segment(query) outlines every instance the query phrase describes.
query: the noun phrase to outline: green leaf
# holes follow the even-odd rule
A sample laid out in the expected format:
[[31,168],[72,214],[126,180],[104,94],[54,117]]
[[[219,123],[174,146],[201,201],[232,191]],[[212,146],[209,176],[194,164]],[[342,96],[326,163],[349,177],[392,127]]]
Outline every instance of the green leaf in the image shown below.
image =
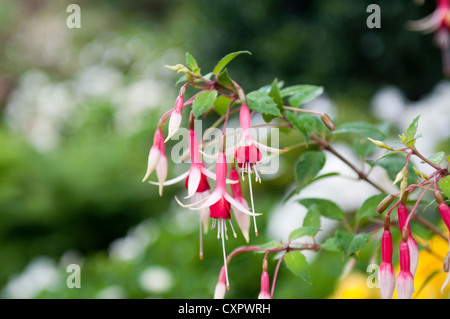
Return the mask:
[[304,236],[315,236],[318,231],[321,230],[319,227],[314,227],[308,226],[310,227],[301,227],[296,229],[291,232],[289,236],[289,240],[292,240],[303,237]]
[[358,137],[354,139],[353,148],[356,154],[361,157],[366,157],[374,153],[374,152],[377,148],[376,145],[371,142],[365,137]]
[[217,97],[214,103],[214,106],[218,114],[222,116],[225,115],[232,99],[229,98],[222,95],[218,96],[220,97]]
[[273,100],[277,106],[280,111],[280,113],[283,113],[284,111],[283,107],[284,105],[280,92],[277,79],[274,79],[273,84],[272,82],[271,88],[268,94]]
[[314,205],[312,205],[308,210],[303,220],[303,227],[313,227],[320,228],[321,225],[320,212],[318,209],[318,206]]
[[355,253],[366,245],[370,238],[370,234],[366,233],[361,233],[356,235],[347,231],[343,230],[337,230],[335,235],[335,239],[337,244],[346,254],[351,255]]
[[439,181],[438,186],[439,184],[439,188],[445,195],[446,196],[450,199],[450,175],[443,178],[442,177]]
[[[268,84],[270,85],[265,85],[259,88],[258,91],[260,91],[264,92],[268,94],[271,90],[272,86],[272,84]],[[277,81],[277,85],[279,90],[283,87],[284,83],[283,81]]]
[[320,151],[309,151],[302,154],[299,160],[296,165],[296,173],[297,185],[299,189],[304,187],[311,183],[315,178],[320,171],[324,166],[326,159],[326,157],[324,153]]
[[304,137],[307,144],[309,144],[310,136],[314,129],[317,127],[318,119],[314,116],[310,114],[300,113],[295,113],[291,111],[286,111],[284,114],[291,124],[301,132]]
[[298,276],[308,283],[311,283],[310,278],[310,273],[309,266],[304,255],[297,251],[292,251],[294,252],[287,253],[284,258],[285,263],[288,268],[288,269],[292,271],[294,275]]
[[296,85],[294,86],[288,87],[280,91],[281,96],[284,97],[290,96],[289,100],[289,104],[293,107],[298,107],[312,100],[323,93],[323,87],[316,86],[310,85]]
[[384,133],[383,133],[376,127],[372,124],[367,122],[348,122],[340,125],[332,132],[333,134],[356,133],[360,136],[365,138],[369,137],[376,140],[384,140],[386,137]]
[[230,86],[234,87],[234,85],[230,77],[229,76],[227,68],[225,68],[218,76],[218,80],[221,84],[226,86]]
[[277,116],[282,116],[277,106],[271,97],[266,93],[259,91],[254,91],[247,94],[247,104],[250,109],[266,114]]
[[372,196],[365,200],[358,210],[355,217],[356,220],[361,220],[362,218],[375,217],[380,216],[376,212],[377,207],[380,203],[387,195],[385,194],[378,194],[373,196]]
[[443,152],[439,152],[435,154],[434,154],[429,157],[429,161],[436,165],[440,165],[440,163],[444,160],[445,156],[445,153]]
[[347,252],[348,251],[352,241],[354,237],[354,234],[344,230],[337,230],[335,234],[336,241],[339,247],[345,252]]
[[336,176],[337,176],[341,175],[337,172],[331,172],[329,173],[328,173],[318,176],[315,178],[314,179],[311,183],[312,183],[318,180],[329,177]]
[[227,64],[235,58],[241,54],[247,54],[251,55],[251,52],[247,51],[238,51],[226,55],[226,56],[221,59],[215,67],[213,71],[214,75],[218,75]]
[[314,205],[316,205],[318,210],[322,216],[330,219],[339,220],[344,220],[345,216],[341,208],[333,202],[329,200],[317,198],[307,198],[298,200],[299,203],[309,209]]
[[350,255],[355,253],[365,246],[369,240],[371,235],[368,233],[361,233],[354,236],[348,248],[348,254],[350,254]]
[[195,118],[197,118],[201,115],[206,111],[212,107],[216,99],[218,91],[214,90],[209,90],[207,91],[203,91],[198,94],[194,100],[192,107]]
[[416,137],[417,130],[418,126],[418,121],[420,117],[420,115],[414,119],[407,129],[405,135],[406,139],[406,143],[415,139]]
[[198,65],[196,60],[195,59],[190,53],[186,52],[186,64],[191,71],[196,75],[200,73],[200,69]]
[[334,237],[330,238],[329,238],[321,245],[322,249],[333,252],[338,252],[342,251],[342,250],[338,244],[336,238]]

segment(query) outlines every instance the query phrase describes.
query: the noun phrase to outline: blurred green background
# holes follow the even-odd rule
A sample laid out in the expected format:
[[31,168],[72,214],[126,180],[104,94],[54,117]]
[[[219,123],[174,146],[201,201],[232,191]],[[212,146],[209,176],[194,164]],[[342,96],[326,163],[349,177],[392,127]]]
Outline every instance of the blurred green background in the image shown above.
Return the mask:
[[[432,44],[432,36],[409,32],[405,28],[406,21],[420,18],[432,11],[434,3],[430,1],[419,7],[412,1],[375,1],[382,9],[382,29],[368,29],[366,8],[372,1],[317,0],[313,1],[235,0],[141,0],[131,1],[109,0],[86,1],[6,0],[0,2],[0,290],[3,298],[211,298],[222,262],[220,243],[212,232],[204,237],[205,257],[201,262],[198,257],[198,223],[196,215],[177,206],[172,197],[185,191],[182,184],[165,188],[163,197],[158,196],[157,187],[141,183],[156,124],[160,116],[173,105],[178,89],[175,85],[178,76],[163,66],[184,63],[184,52],[190,52],[198,61],[204,73],[208,73],[223,55],[238,50],[250,50],[253,56],[241,56],[229,66],[230,75],[248,92],[272,82],[275,77],[289,85],[300,84],[324,85],[327,96],[337,105],[339,121],[372,119],[368,111],[371,97],[384,85],[393,85],[401,89],[409,100],[417,100],[429,92],[442,78],[440,52]],[[311,268],[313,285],[306,284],[285,270],[280,271],[276,292],[276,298],[326,298],[332,294],[344,266],[342,256],[321,252]],[[255,298],[258,294],[262,255],[249,254],[238,257],[230,265],[231,290],[227,298]],[[292,171],[286,168],[277,178],[256,187],[257,206],[269,209],[280,202],[292,180]],[[81,289],[67,289],[66,284],[66,266],[72,263],[82,265]],[[81,29],[68,29],[66,8],[72,2],[81,6]],[[268,218],[266,213],[259,221],[260,235],[253,243],[258,244],[273,239],[265,237]],[[228,251],[246,242],[240,237],[226,242]],[[187,170],[169,163],[169,178]]]

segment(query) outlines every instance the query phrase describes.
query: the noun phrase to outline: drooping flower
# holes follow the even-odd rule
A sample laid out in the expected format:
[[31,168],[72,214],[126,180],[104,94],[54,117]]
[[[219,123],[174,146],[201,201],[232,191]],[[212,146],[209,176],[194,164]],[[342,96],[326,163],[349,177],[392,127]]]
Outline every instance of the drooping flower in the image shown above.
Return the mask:
[[[189,170],[175,178],[162,183],[158,176],[159,183],[151,181],[149,183],[160,186],[160,194],[162,194],[162,187],[165,186],[174,184],[185,179],[185,186],[188,191],[186,198],[191,198],[193,204],[204,199],[210,195],[210,186],[206,174],[215,179],[215,175],[207,169],[201,159],[197,134],[192,127],[189,131],[189,146],[191,162],[191,165]],[[203,259],[203,255],[202,234],[207,232],[209,227],[209,208],[204,208],[199,210],[200,232],[199,236],[200,238],[200,259]],[[162,144],[161,148],[165,147],[164,141]],[[167,171],[167,159],[166,161],[166,173]]]
[[156,171],[159,187],[159,195],[162,196],[163,190],[163,186],[167,176],[168,167],[168,163],[165,151],[165,144],[163,140],[161,138],[160,147],[160,157],[158,163],[156,167]]
[[142,181],[142,182],[146,181],[151,174],[156,168],[158,165],[161,155],[162,151],[161,150],[161,145],[164,144],[163,141],[164,140],[162,132],[160,128],[158,127],[154,135],[153,144],[150,150],[148,158],[148,164],[146,173]]
[[223,253],[227,287],[229,287],[228,273],[226,263],[225,238],[227,238],[226,229],[227,231],[226,222],[228,220],[234,235],[236,237],[231,221],[231,204],[242,212],[253,216],[260,215],[252,212],[245,208],[231,196],[229,194],[226,187],[227,167],[226,157],[224,153],[225,147],[225,136],[221,136],[221,151],[218,155],[216,166],[216,186],[214,190],[210,195],[195,203],[189,204],[187,205],[180,202],[176,196],[175,198],[181,206],[194,210],[198,210],[209,207],[210,211],[210,217],[212,220],[212,228],[217,227],[217,237],[222,240]]
[[[418,259],[419,255],[417,243],[416,242],[412,236],[411,228],[409,222],[407,226],[408,231],[407,246],[408,244],[410,255],[410,265],[411,269],[410,270],[413,276],[414,276],[417,269],[418,263]],[[403,231],[406,221],[408,217],[408,212],[407,208],[405,204],[401,203],[398,208],[398,219],[400,231]]]
[[183,95],[180,94],[177,98],[175,104],[175,105],[169,120],[168,132],[168,136],[164,142],[166,142],[172,137],[173,137],[178,130],[180,126],[182,118],[182,110],[184,103],[184,99]]
[[[251,122],[251,115],[248,107],[246,104],[242,104],[240,108],[240,119],[241,135],[239,140],[235,147],[236,150],[234,155],[238,167],[242,169],[242,180],[247,171],[249,179],[250,197],[252,211],[255,211],[251,178],[251,173],[255,172],[255,180],[261,182],[261,179],[258,173],[257,164],[262,161],[262,156],[260,149],[271,152],[277,153],[284,152],[281,150],[269,147],[258,142],[252,137]],[[255,235],[258,236],[258,232],[255,218],[254,217]]]
[[[440,214],[449,231],[450,231],[450,208],[442,199],[439,193],[438,192],[436,198],[439,204],[438,206]],[[449,250],[444,260],[444,271],[448,273],[446,279],[441,287],[441,294],[443,294],[443,292],[450,280],[450,273],[449,269],[450,257],[450,237],[449,240]]]
[[215,288],[214,297],[214,299],[224,299],[226,292],[226,273],[225,266],[222,266],[222,267],[219,274],[219,278]]
[[450,207],[443,201],[441,201],[438,206],[441,217],[443,220],[449,231],[450,229]]
[[[233,198],[241,204],[244,208],[249,209],[248,204],[246,200],[242,194],[241,185],[239,179],[239,174],[235,168],[230,169],[230,179],[238,182],[231,185],[231,189]],[[235,218],[242,233],[248,244],[249,240],[250,216],[242,212],[237,208],[233,205],[231,205],[234,213]]]
[[378,274],[380,290],[381,298],[384,299],[392,299],[394,293],[395,287],[395,274],[394,269],[392,263],[392,258],[393,248],[392,237],[391,233],[389,229],[389,217],[387,217],[387,222],[385,222],[385,229],[382,236],[382,242],[381,246],[382,256],[382,262],[379,269]]
[[397,277],[397,295],[399,299],[411,299],[412,295],[414,291],[414,279],[412,274],[410,270],[410,255],[408,245],[405,240],[401,240],[399,251],[400,259],[400,271]]
[[181,206],[196,210],[207,207],[210,207],[210,217],[214,219],[231,219],[230,211],[232,205],[239,209],[243,213],[253,216],[257,216],[261,214],[252,213],[230,195],[226,187],[227,175],[227,165],[225,153],[220,151],[216,165],[216,186],[213,192],[207,197],[195,203],[186,205],[181,203],[176,197],[176,199]]
[[435,41],[436,45],[440,48],[442,53],[443,67],[445,75],[449,76],[450,74],[450,8],[448,0],[437,0],[437,6],[435,11],[426,17],[422,19],[415,21],[411,21],[409,24],[410,29],[414,31],[420,31],[424,33],[428,33],[435,32]]
[[258,299],[272,299],[269,290],[270,283],[269,280],[269,275],[267,270],[265,269],[264,269],[261,276],[261,286],[260,291],[258,295]]

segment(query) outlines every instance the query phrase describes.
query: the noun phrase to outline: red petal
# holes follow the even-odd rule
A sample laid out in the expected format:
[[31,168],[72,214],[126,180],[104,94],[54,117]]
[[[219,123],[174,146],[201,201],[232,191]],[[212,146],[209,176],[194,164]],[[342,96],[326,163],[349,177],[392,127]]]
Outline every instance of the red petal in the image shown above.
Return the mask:
[[[199,184],[197,189],[196,192],[204,192],[210,189],[210,186],[206,176],[202,173],[201,172],[201,176]],[[189,175],[188,175],[185,181],[185,188],[188,189],[189,177]]]
[[214,204],[210,206],[210,218],[230,219],[231,217],[230,213],[231,207],[230,203],[223,197],[220,200]]
[[255,145],[251,144],[250,146],[242,146],[238,148],[238,149],[235,153],[235,157],[237,161],[239,167],[242,167],[244,163],[248,163],[252,165],[253,165],[260,161],[262,158],[261,154],[259,150]]

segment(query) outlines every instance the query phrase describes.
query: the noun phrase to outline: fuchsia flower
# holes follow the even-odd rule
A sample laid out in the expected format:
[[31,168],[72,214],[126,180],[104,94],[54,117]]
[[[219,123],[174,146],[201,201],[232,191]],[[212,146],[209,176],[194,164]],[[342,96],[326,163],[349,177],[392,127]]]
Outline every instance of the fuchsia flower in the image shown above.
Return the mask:
[[224,153],[225,145],[225,137],[222,135],[222,151],[219,153],[216,165],[216,187],[212,193],[198,202],[186,205],[180,202],[176,196],[175,198],[182,207],[186,207],[193,210],[198,210],[209,207],[210,211],[210,217],[213,221],[212,228],[217,227],[218,233],[217,237],[222,240],[223,253],[227,287],[229,286],[228,275],[226,263],[225,240],[227,238],[226,229],[226,221],[228,220],[234,235],[236,237],[231,221],[231,205],[232,205],[242,212],[252,216],[261,215],[250,212],[232,197],[229,194],[226,187],[227,167],[226,157]]
[[412,295],[414,291],[414,279],[412,274],[410,270],[410,254],[408,244],[402,240],[400,244],[399,252],[400,256],[400,272],[397,278],[397,295],[399,299],[411,299]]
[[[409,248],[410,262],[410,270],[413,276],[414,276],[417,269],[418,263],[418,256],[419,256],[417,243],[416,242],[412,236],[410,225],[409,222],[407,226],[408,229],[408,233],[407,244]],[[400,231],[402,232],[405,226],[406,221],[408,217],[408,212],[407,208],[405,204],[401,203],[398,208],[398,219]]]
[[222,267],[220,271],[219,278],[215,288],[214,297],[214,299],[224,299],[226,292],[226,273],[225,266],[222,266]]
[[207,197],[195,203],[187,205],[183,204],[176,198],[176,199],[181,206],[196,210],[206,207],[210,207],[210,217],[214,219],[218,219],[222,220],[231,218],[230,214],[231,206],[232,205],[244,213],[252,216],[256,216],[260,215],[251,212],[240,204],[237,200],[230,196],[226,188],[227,164],[225,154],[220,151],[216,165],[216,187],[212,193]]
[[148,158],[148,163],[147,170],[142,182],[146,181],[153,171],[154,171],[156,168],[160,187],[160,195],[162,192],[162,185],[164,182],[167,175],[167,159],[165,154],[165,150],[164,139],[161,129],[158,127],[154,135],[153,144],[150,150]]
[[441,201],[438,206],[440,214],[444,222],[448,229],[449,231],[450,229],[450,208],[445,202]]
[[[438,199],[439,203],[438,208],[439,206],[439,211],[442,218],[448,229],[449,231],[450,229],[450,208],[439,196]],[[450,237],[449,240],[449,251],[445,259],[444,266],[444,271],[445,271],[449,272],[441,288],[441,294],[443,294],[443,292],[450,280],[450,273],[448,267],[448,259],[450,256]]]
[[[215,180],[215,175],[207,169],[201,159],[197,134],[192,127],[189,131],[189,145],[191,164],[190,169],[186,172],[173,179],[160,183],[160,195],[162,192],[162,186],[172,185],[185,179],[185,186],[189,192],[186,198],[192,198],[192,203],[195,203],[204,199],[210,195],[210,186],[207,177],[207,175]],[[199,209],[200,227],[200,258],[203,259],[202,236],[202,229],[201,225],[203,225],[203,232],[207,234],[209,223],[209,208]],[[150,181],[151,184],[158,185],[158,183]],[[164,143],[162,141],[162,147],[164,147]]]
[[271,148],[259,143],[254,140],[251,134],[251,117],[249,109],[246,104],[242,104],[240,108],[240,116],[241,136],[236,146],[235,145],[236,150],[235,155],[236,161],[239,167],[243,168],[242,175],[244,174],[244,171],[248,171],[249,173],[253,170],[255,173],[257,180],[261,180],[257,172],[256,168],[256,164],[262,160],[262,156],[259,148],[266,150],[275,152],[280,150]]
[[182,118],[182,110],[184,103],[184,98],[181,94],[177,97],[174,108],[170,117],[168,129],[168,135],[165,141],[163,142],[167,142],[178,130],[180,126]]
[[[234,155],[238,167],[242,169],[242,178],[244,181],[244,173],[247,172],[249,177],[250,198],[252,210],[255,212],[251,179],[251,173],[255,172],[255,180],[261,182],[261,179],[258,173],[257,165],[262,159],[262,155],[259,149],[262,149],[266,151],[279,153],[283,151],[281,150],[269,147],[254,140],[251,134],[251,115],[248,107],[246,104],[242,104],[240,108],[240,116],[241,136],[238,142],[235,146],[236,151]],[[254,217],[255,235],[258,236],[256,220]]]
[[[171,185],[179,182],[185,179],[185,186],[188,190],[188,194],[185,198],[189,198],[193,196],[197,193],[202,193],[209,190],[210,188],[207,178],[207,176],[215,180],[215,175],[207,169],[201,159],[199,148],[198,138],[196,133],[194,129],[189,129],[189,148],[190,152],[191,164],[190,169],[184,173],[174,178],[163,183],[164,186]],[[156,185],[158,183],[150,181],[149,183]]]
[[385,227],[382,237],[382,243],[381,247],[382,253],[382,262],[380,266],[378,274],[380,290],[381,298],[384,299],[392,299],[394,293],[395,287],[395,282],[396,282],[394,269],[392,263],[392,258],[393,248],[392,237],[391,233],[389,229]]
[[261,276],[261,289],[259,294],[258,295],[258,299],[272,299],[269,290],[269,284],[270,286],[268,270],[264,269]]
[[[242,195],[241,185],[239,179],[239,175],[238,171],[234,167],[230,171],[230,180],[238,182],[231,185],[231,189],[233,198],[241,204],[244,208],[249,209],[248,204],[246,200]],[[249,240],[250,216],[240,211],[239,209],[232,205],[233,211],[238,225],[241,230],[244,237],[248,244]]]
[[437,46],[441,49],[444,66],[444,73],[449,76],[450,72],[450,36],[449,32],[450,28],[450,8],[448,0],[437,0],[437,8],[433,13],[426,17],[417,21],[413,21],[409,23],[410,29],[414,31],[420,31],[424,33],[428,33],[435,32],[435,42]]

